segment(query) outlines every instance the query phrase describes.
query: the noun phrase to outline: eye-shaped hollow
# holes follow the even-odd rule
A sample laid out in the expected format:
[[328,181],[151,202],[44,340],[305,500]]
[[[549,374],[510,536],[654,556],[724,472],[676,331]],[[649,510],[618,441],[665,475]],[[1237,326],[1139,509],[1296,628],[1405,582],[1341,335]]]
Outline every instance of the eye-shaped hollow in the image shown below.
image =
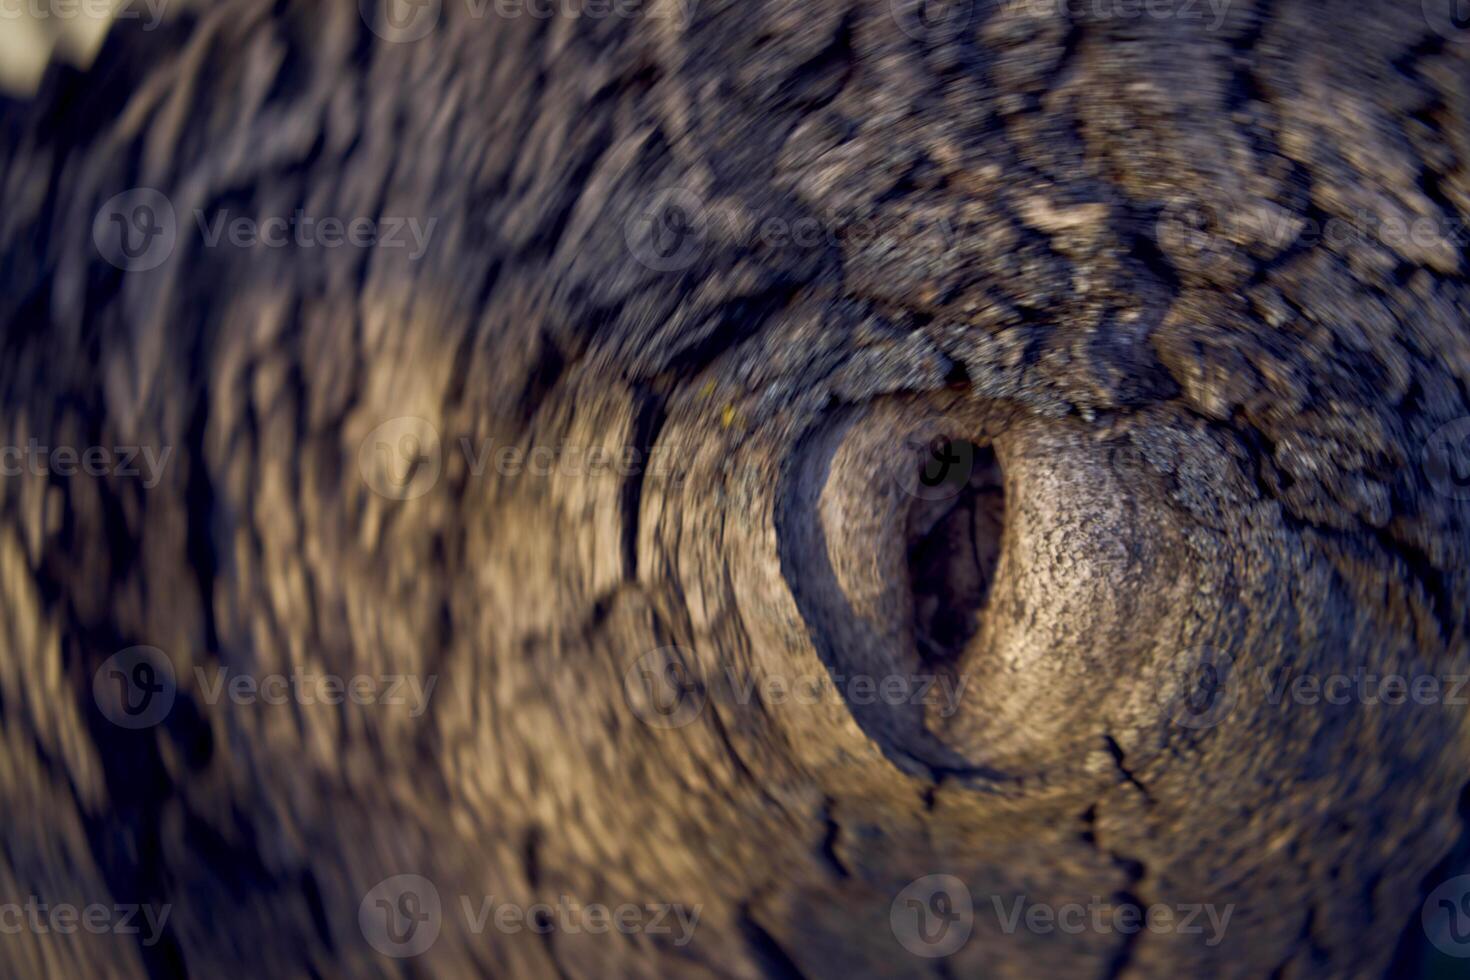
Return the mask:
[[936,677],[935,696],[918,703],[850,703],[853,716],[899,765],[1006,780],[1072,763],[1122,727],[1161,716],[1159,695],[1186,645],[1182,615],[1193,572],[1175,532],[1168,504],[1136,454],[1121,454],[1074,422],[1038,418],[988,405],[961,404],[940,415],[919,415],[911,405],[880,406],[836,418],[806,442],[785,499],[782,544],[788,579],[826,665],[837,676],[893,677],[914,688]]

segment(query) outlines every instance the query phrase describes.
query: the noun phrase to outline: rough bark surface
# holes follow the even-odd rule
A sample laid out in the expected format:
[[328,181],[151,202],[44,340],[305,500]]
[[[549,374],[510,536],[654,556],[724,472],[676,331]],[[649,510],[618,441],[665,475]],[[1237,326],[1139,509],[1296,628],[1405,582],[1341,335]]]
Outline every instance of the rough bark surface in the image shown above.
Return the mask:
[[[0,429],[7,444],[173,447],[160,483],[25,474],[0,480],[0,790],[5,828],[0,893],[172,905],[161,942],[22,934],[0,943],[7,975],[230,976],[1375,976],[1415,960],[1420,905],[1460,839],[1470,717],[1462,707],[1275,706],[1262,675],[1470,671],[1467,504],[1434,491],[1420,459],[1434,432],[1470,412],[1467,256],[1453,240],[1301,242],[1303,222],[1429,219],[1442,227],[1470,216],[1470,49],[1435,32],[1418,2],[1239,1],[1223,20],[1096,17],[1080,4],[976,2],[958,24],[874,0],[661,0],[636,18],[484,17],[446,1],[440,27],[412,44],[384,41],[352,3],[232,0],[148,34],[119,27],[90,71],[55,70],[36,98],[0,108]],[[468,933],[448,912],[460,897],[702,906],[692,944],[639,935]],[[196,679],[222,666],[236,672],[436,676],[430,709],[210,704]],[[429,250],[205,247],[194,214],[260,217],[305,214],[437,219]],[[1006,932],[991,901],[1234,904],[1227,935]],[[433,880],[447,908],[440,938],[417,959],[386,958],[363,939],[359,904],[382,879],[411,872]],[[928,874],[955,874],[976,898],[974,935],[948,959],[917,958],[889,928],[895,895]],[[98,254],[93,218],[114,195],[141,186],[164,192],[178,215],[177,245],[156,270],[121,272]],[[119,729],[94,699],[93,675],[117,651],[142,643],[165,651],[178,678],[175,706],[154,728]],[[968,682],[956,711],[867,702],[842,687],[816,705],[742,694],[771,680],[927,673]],[[668,463],[650,472],[475,473],[468,445],[638,448]],[[984,460],[957,510],[909,492],[935,437],[969,441]],[[408,500],[376,493],[375,432],[411,416],[423,455]],[[1180,678],[1225,655],[1234,665],[1228,715],[1209,727],[1178,723]],[[635,679],[679,661],[695,704],[678,728],[645,724]],[[667,200],[696,200],[708,218],[671,258],[639,215]],[[805,247],[760,232],[767,220],[818,222],[821,242]]]

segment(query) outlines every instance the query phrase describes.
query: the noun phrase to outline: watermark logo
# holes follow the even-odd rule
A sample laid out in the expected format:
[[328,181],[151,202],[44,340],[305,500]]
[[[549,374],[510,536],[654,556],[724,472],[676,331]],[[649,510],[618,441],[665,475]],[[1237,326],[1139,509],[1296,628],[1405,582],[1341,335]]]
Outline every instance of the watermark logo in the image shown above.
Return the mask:
[[554,902],[539,902],[528,905],[499,901],[493,896],[481,896],[477,902],[468,895],[460,895],[459,900],[468,933],[480,935],[492,924],[497,931],[508,934],[517,934],[523,931],[544,935],[556,932],[565,935],[606,934],[613,930],[626,935],[644,934],[668,937],[674,947],[686,947],[693,939],[703,906],[662,903],[635,904],[624,903],[613,906],[598,902],[583,904],[563,894]]
[[969,28],[974,19],[974,0],[890,0],[890,9],[896,23],[902,32],[914,40],[929,45],[940,45],[957,39]]
[[410,43],[424,38],[435,29],[439,22],[441,14],[442,0],[359,0],[359,8],[365,24],[377,35],[387,41],[397,43]]
[[694,661],[693,655],[679,647],[665,647],[648,652],[637,659],[624,674],[624,694],[626,703],[638,718],[651,727],[662,730],[682,728],[697,718],[703,710],[706,700],[706,693],[691,665]]
[[1136,21],[1141,19],[1204,22],[1204,30],[1210,33],[1217,32],[1223,27],[1233,0],[1001,0],[1003,11],[1023,10],[1033,16],[1066,18],[1075,21],[1081,20],[1095,23],[1111,21]]
[[1421,911],[1421,919],[1426,935],[1432,944],[1443,953],[1453,958],[1470,958],[1470,875],[1461,875],[1443,882],[1426,898]]
[[398,417],[375,428],[359,447],[360,473],[373,491],[394,500],[414,499],[433,489],[446,466],[445,457],[458,451],[462,456],[467,477],[478,480],[493,475],[504,480],[570,478],[601,479],[625,479],[640,475],[656,478],[673,487],[683,484],[683,459],[675,446],[636,447],[630,446],[580,445],[563,441],[526,446],[508,442],[498,446],[495,439],[475,439],[465,436],[446,444],[433,424],[417,417]]
[[56,476],[70,478],[80,475],[97,478],[110,476],[123,477],[142,477],[141,484],[144,489],[152,489],[160,483],[174,448],[166,445],[160,450],[151,446],[49,446],[32,437],[23,445],[0,445],[0,477],[17,477],[28,473],[33,476]]
[[422,418],[411,416],[404,416],[388,420],[373,430],[359,447],[359,469],[369,488],[384,498],[403,501],[423,496],[435,486],[443,470],[443,455],[439,433],[433,424]]
[[1219,907],[1212,903],[1156,903],[1145,907],[1133,902],[1107,901],[1096,895],[1087,903],[1071,902],[1058,905],[1032,902],[1024,895],[1017,895],[1009,905],[999,896],[991,896],[991,902],[1002,931],[1010,936],[1024,925],[1027,931],[1040,935],[1057,933],[1078,935],[1089,932],[1130,935],[1145,931],[1158,934],[1201,935],[1205,946],[1213,948],[1222,941],[1235,908],[1234,903]]
[[33,23],[51,20],[86,20],[104,23],[113,20],[144,20],[140,30],[151,31],[157,28],[164,17],[169,0],[123,0],[120,6],[116,0],[0,0],[0,21],[25,20]]
[[957,951],[968,941],[974,926],[973,898],[966,884],[956,876],[945,874],[931,874],[917,879],[905,887],[895,898],[890,909],[890,926],[895,937],[904,948],[915,955],[927,958],[947,957]]
[[1299,673],[1292,667],[1278,667],[1274,676],[1263,668],[1258,674],[1265,698],[1272,706],[1295,705],[1314,706],[1324,704],[1338,706],[1353,704],[1398,706],[1408,704],[1424,706],[1440,704],[1462,708],[1470,703],[1465,693],[1470,674],[1438,674],[1413,670],[1402,673],[1384,673],[1358,668],[1350,673],[1339,672],[1327,674]]
[[[631,19],[641,17],[669,22],[677,28],[685,28],[692,22],[696,0],[460,0],[465,17],[479,22],[492,17],[504,20],[528,19],[542,21],[558,18],[577,20]],[[405,43],[417,41],[428,35],[442,22],[443,0],[359,0],[359,8],[364,21],[375,34],[387,41]]]
[[951,718],[958,710],[970,679],[968,675],[943,672],[892,673],[884,675],[830,671],[803,677],[790,677],[774,674],[760,676],[744,675],[727,666],[725,680],[735,702],[743,706],[758,702],[767,708],[790,704],[806,707],[822,704],[866,706],[880,704],[895,708],[907,705],[934,710],[941,718]]
[[420,955],[428,950],[438,938],[442,924],[442,909],[440,896],[435,886],[428,878],[415,874],[400,874],[386,879],[371,889],[364,898],[359,909],[359,925],[365,938],[379,953],[396,958],[406,958]]
[[145,948],[157,945],[172,909],[172,904],[155,905],[126,903],[109,905],[95,902],[81,906],[69,902],[52,903],[33,895],[24,902],[0,902],[0,935],[15,935],[19,933],[73,935],[80,931],[95,935],[111,934],[140,937],[137,942]]
[[700,196],[688,188],[674,187],[656,192],[636,211],[631,215],[625,225],[625,240],[638,263],[656,272],[672,272],[687,269],[696,261],[705,243],[707,219],[705,204]]
[[1197,199],[1184,196],[1176,196],[1167,201],[1160,211],[1156,225],[1156,238],[1165,249],[1175,254],[1200,255],[1219,247],[1220,218],[1214,208]]
[[937,501],[953,499],[968,486],[976,464],[976,449],[973,443],[949,435],[960,429],[959,425],[951,420],[940,418],[925,420],[910,430],[903,441],[905,464],[900,471],[900,484],[905,493],[922,500]]
[[1470,42],[1470,0],[1423,0],[1423,10],[1426,21],[1430,28],[1451,43],[1463,43]]
[[1176,663],[1173,670],[1167,672],[1160,690],[1160,699],[1168,716],[1175,724],[1192,729],[1206,729],[1216,726],[1229,715],[1239,698],[1240,680],[1232,657],[1227,653],[1206,649],[1196,655],[1186,656]]
[[438,679],[438,675],[394,674],[344,676],[330,673],[273,673],[260,676],[232,672],[226,667],[219,667],[210,672],[201,667],[194,667],[194,678],[204,702],[213,708],[226,698],[231,704],[245,706],[260,704],[275,706],[294,704],[309,706],[320,704],[335,706],[347,704],[405,710],[410,718],[418,718],[426,712]]
[[162,265],[173,254],[178,234],[177,220],[172,204],[166,196],[153,188],[137,188],[120,193],[108,200],[94,217],[93,240],[100,254],[111,264],[124,271],[149,271]]
[[1432,488],[1441,495],[1456,500],[1470,500],[1470,417],[1464,417],[1441,426],[1428,440],[1422,453],[1422,463],[1425,474]]
[[209,215],[196,209],[193,216],[202,244],[211,249],[225,245],[244,250],[260,248],[337,249],[346,246],[363,249],[405,250],[409,261],[416,262],[426,254],[439,220],[436,216],[422,220],[417,216],[343,217],[311,215],[300,208],[288,214],[269,215],[262,218],[234,214],[228,208]]
[[626,902],[614,905],[597,902],[584,903],[564,894],[555,900],[526,904],[498,900],[495,895],[452,895],[447,910],[434,883],[418,874],[400,874],[382,881],[366,894],[359,908],[359,925],[364,936],[377,951],[395,958],[409,958],[423,954],[436,942],[444,927],[463,930],[465,935],[480,936],[490,929],[512,936],[520,933],[578,935],[583,933],[602,935],[615,931],[624,935],[644,934],[665,937],[676,947],[686,947],[693,939],[704,906],[657,902],[642,904]]
[[175,673],[169,657],[160,649],[149,646],[134,646],[113,654],[95,672],[93,680],[93,696],[99,709],[108,720],[119,727],[136,730],[151,727],[162,721],[171,710],[177,694]]

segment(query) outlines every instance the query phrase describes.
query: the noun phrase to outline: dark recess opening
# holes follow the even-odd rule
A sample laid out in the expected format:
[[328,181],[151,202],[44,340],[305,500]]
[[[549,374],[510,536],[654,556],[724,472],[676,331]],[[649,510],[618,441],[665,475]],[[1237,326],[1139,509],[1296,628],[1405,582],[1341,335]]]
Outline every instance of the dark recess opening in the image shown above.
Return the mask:
[[[916,502],[908,523],[908,565],[914,605],[914,626],[918,650],[926,662],[940,666],[954,661],[977,631],[999,560],[1005,513],[1005,500],[1001,468],[991,448],[960,440],[941,440],[921,462],[920,487],[932,490]],[[936,468],[936,461],[943,462],[942,472]]]

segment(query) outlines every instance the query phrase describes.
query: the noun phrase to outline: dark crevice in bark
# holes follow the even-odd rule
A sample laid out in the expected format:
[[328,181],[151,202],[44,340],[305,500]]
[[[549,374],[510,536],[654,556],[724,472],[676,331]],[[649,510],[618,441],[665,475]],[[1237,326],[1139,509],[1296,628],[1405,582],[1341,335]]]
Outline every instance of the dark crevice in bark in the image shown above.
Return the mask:
[[740,929],[753,958],[765,976],[779,980],[805,980],[804,974],[793,960],[767,931],[755,921],[748,905],[741,909],[739,920]]
[[[1144,865],[1141,861],[1116,852],[1102,843],[1097,833],[1097,805],[1093,804],[1081,816],[1083,826],[1079,836],[1082,841],[1109,859],[1125,875],[1125,883],[1112,894],[1112,903],[1121,906],[1133,906],[1143,911],[1149,905],[1137,896],[1138,887],[1147,873]],[[1109,978],[1120,977],[1131,961],[1134,950],[1144,931],[1140,928],[1130,933],[1125,933],[1118,948],[1110,960],[1105,976]]]
[[529,887],[533,891],[540,887],[541,879],[541,868],[540,851],[544,837],[542,830],[539,826],[532,826],[525,834],[522,844],[522,865],[525,872]]
[[[847,87],[855,71],[855,54],[853,46],[853,33],[858,11],[850,9],[841,17],[828,44],[809,59],[794,70],[786,86],[791,92],[790,108],[811,112],[827,106]],[[813,94],[803,92],[798,80],[810,80],[818,90]],[[823,86],[823,77],[833,69],[837,70],[839,76],[836,82]]]
[[638,580],[638,543],[643,492],[652,452],[667,416],[662,398],[647,390],[640,390],[635,395],[638,405],[632,429],[632,447],[636,454],[636,471],[628,476],[622,486],[620,499],[622,540],[623,572],[625,580],[634,581]]
[[308,868],[301,873],[298,885],[306,903],[312,922],[317,934],[321,938],[328,953],[334,953],[337,948],[331,929],[325,903],[317,876],[312,869]]
[[1409,572],[1409,579],[1418,584],[1429,600],[1430,609],[1439,629],[1440,636],[1448,645],[1464,624],[1456,614],[1457,603],[1446,572],[1434,565],[1427,553],[1417,546],[1396,536],[1388,529],[1374,528],[1372,536],[1387,553],[1398,558]]
[[218,565],[213,529],[215,494],[207,468],[205,446],[209,409],[207,396],[200,394],[196,399],[185,441],[189,469],[185,490],[186,514],[186,550],[195,579],[203,620],[205,648],[213,654],[221,649],[214,605],[214,594]]
[[[62,663],[82,681],[76,684],[77,712],[93,750],[106,792],[101,808],[83,798],[73,780],[63,773],[57,781],[68,786],[88,850],[106,888],[106,897],[120,903],[161,908],[172,903],[173,880],[166,867],[164,817],[179,801],[177,787],[163,756],[161,731],[155,727],[136,729],[120,727],[104,714],[94,694],[94,677],[109,654],[150,640],[123,632],[108,611],[95,618],[81,613],[71,595],[87,576],[102,576],[84,588],[124,586],[137,571],[141,552],[133,518],[147,513],[145,492],[134,479],[113,478],[98,484],[96,505],[85,525],[69,524],[63,539],[48,544],[35,583],[45,606],[57,610],[60,621],[68,625],[61,638]],[[152,978],[186,977],[183,949],[171,919],[162,923],[156,942],[145,942],[148,930],[140,929],[131,936],[139,962]],[[185,747],[185,761],[198,762],[204,746],[189,733],[198,726],[199,712],[187,692],[179,689],[166,730]],[[91,391],[73,407],[86,409],[87,426],[81,435],[95,445],[104,445],[98,391]],[[38,745],[35,757],[49,767],[50,755]],[[63,481],[52,479],[65,495],[72,491]]]
[[826,864],[838,879],[845,879],[851,877],[851,871],[842,860],[837,850],[837,845],[842,829],[833,814],[835,802],[829,797],[824,800],[822,811],[822,818],[824,826],[824,834],[820,848],[820,853]]
[[[920,505],[927,513],[919,514],[918,536],[909,543],[908,552],[911,591],[913,596],[915,637],[922,656],[929,665],[953,664],[977,631],[998,565],[1005,517],[1003,478],[993,449],[944,436],[935,440],[918,476],[923,487],[943,492],[956,476],[969,478],[950,501],[939,501],[943,508],[936,518],[929,500]],[[961,472],[968,460],[969,474]]]
[[[1388,977],[1422,977],[1434,975],[1428,971],[1429,961],[1449,959],[1433,949],[1425,933],[1421,912],[1422,907],[1430,893],[1450,878],[1470,872],[1470,782],[1463,786],[1459,799],[1458,808],[1461,830],[1458,839],[1447,854],[1421,880],[1417,893],[1417,899],[1402,929],[1387,973]],[[1440,963],[1443,969],[1466,962],[1460,959],[1453,964]]]
[[[1109,978],[1121,977],[1130,964],[1136,946],[1145,931],[1141,928],[1131,932],[1125,933],[1119,947],[1115,952],[1108,965],[1105,976]],[[1141,909],[1147,908],[1146,903],[1142,902],[1131,890],[1120,890],[1111,897],[1115,905],[1135,907]],[[1134,878],[1141,876],[1141,864]]]
[[[537,900],[543,881],[541,853],[546,834],[538,824],[527,829],[522,842],[521,853],[522,866],[533,901]],[[568,976],[557,956],[554,940],[555,922],[547,911],[537,910],[536,914],[528,916],[528,926],[538,938],[552,967],[558,977],[564,978]]]
[[717,358],[748,340],[757,336],[769,321],[790,305],[802,288],[798,283],[782,278],[753,294],[732,300],[711,315],[712,322],[707,329],[691,332],[697,339],[685,346],[679,347],[661,368],[659,375],[672,381],[696,377],[704,373]]
[[1441,33],[1431,33],[1418,42],[1402,55],[1391,60],[1390,64],[1397,72],[1410,77],[1419,78],[1418,63],[1427,58],[1436,56],[1444,50],[1447,40]]
[[[1155,276],[1171,295],[1177,295],[1182,284],[1178,272],[1159,244],[1156,238],[1141,233],[1133,235],[1127,239],[1130,245],[1130,254],[1146,269]],[[1153,223],[1157,228],[1159,218],[1155,216]]]
[[1126,756],[1123,750],[1116,740],[1110,735],[1104,735],[1104,741],[1105,745],[1114,762],[1116,768],[1123,777],[1127,783],[1138,789],[1147,803],[1152,805],[1154,801],[1147,787],[1138,780],[1126,764]]
[[522,411],[522,421],[528,423],[535,415],[553,389],[564,375],[570,363],[550,334],[542,334],[536,356],[527,373],[526,383],[515,403]]
[[[171,883],[165,880],[164,836],[162,825],[164,812],[176,799],[176,791],[160,752],[157,732],[150,729],[132,730],[118,728],[91,702],[81,706],[107,787],[109,806],[99,814],[76,801],[91,854],[113,900],[159,909],[171,903]],[[145,943],[143,930],[134,935],[138,958],[151,978],[187,977],[182,947],[171,925],[164,921],[157,943]],[[84,649],[120,650],[132,644],[117,635],[95,635],[79,638]],[[124,840],[115,829],[122,822],[132,830]],[[202,857],[206,862],[219,858],[206,852]],[[100,666],[95,662],[88,665],[90,671]]]

